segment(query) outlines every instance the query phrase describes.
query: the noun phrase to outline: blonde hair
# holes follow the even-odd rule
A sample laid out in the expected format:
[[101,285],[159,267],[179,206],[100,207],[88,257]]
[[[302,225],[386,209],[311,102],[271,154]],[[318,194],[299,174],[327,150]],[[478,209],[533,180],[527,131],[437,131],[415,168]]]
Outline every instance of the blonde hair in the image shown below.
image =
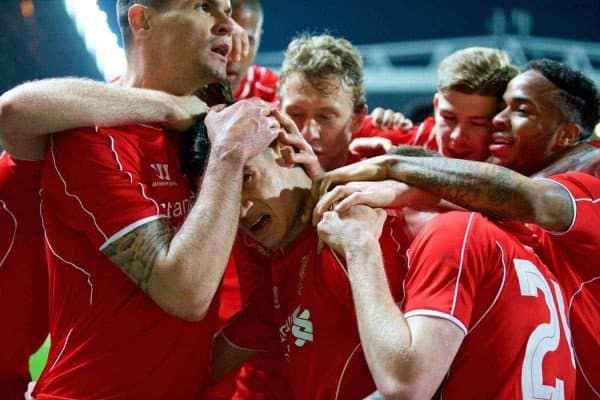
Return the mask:
[[438,91],[445,94],[452,89],[467,94],[473,94],[501,98],[509,81],[519,73],[517,67],[510,63],[508,55],[503,51],[494,48],[476,47],[471,47],[454,52],[443,60],[438,69]]
[[338,80],[351,91],[355,111],[365,106],[366,102],[364,89],[363,66],[362,58],[357,49],[348,40],[341,38],[335,38],[326,34],[315,36],[304,34],[293,39],[286,50],[280,74],[280,89],[290,74],[297,72],[301,72],[311,85],[318,91],[324,94],[329,94],[332,78]]

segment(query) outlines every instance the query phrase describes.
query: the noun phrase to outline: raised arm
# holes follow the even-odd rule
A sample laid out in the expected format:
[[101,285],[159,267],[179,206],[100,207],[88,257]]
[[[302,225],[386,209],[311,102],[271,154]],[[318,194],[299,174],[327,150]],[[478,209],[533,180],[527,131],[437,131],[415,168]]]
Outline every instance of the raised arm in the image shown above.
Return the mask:
[[130,88],[79,78],[61,78],[28,82],[11,89],[0,96],[0,140],[9,153],[18,158],[33,160],[43,159],[48,143],[48,134],[79,127],[92,126],[115,126],[136,123],[157,123],[169,128],[184,130],[190,126],[198,115],[207,111],[206,105],[196,97],[190,96],[177,97],[163,92],[146,89]]
[[315,194],[324,193],[335,183],[343,183],[355,180],[372,180],[395,179],[466,208],[479,211],[500,220],[514,220],[534,223],[548,230],[563,231],[569,227],[573,219],[574,211],[571,197],[563,187],[551,181],[532,179],[505,168],[486,163],[438,157],[409,157],[388,155],[374,158],[324,174],[312,189]]
[[363,206],[356,206],[343,213],[327,212],[318,226],[320,236],[330,246],[345,257],[354,300],[360,337],[366,360],[380,395],[385,399],[419,399],[432,398],[447,372],[464,337],[464,333],[452,323],[442,319],[429,317],[414,317],[407,319],[392,296],[385,273],[382,252],[378,241],[386,214],[381,210],[373,210]]
[[164,219],[146,223],[108,245],[103,251],[120,268],[166,312],[188,320],[200,320],[205,316],[218,287],[228,260],[238,226],[244,165],[248,159],[266,148],[278,135],[278,125],[267,116],[270,111],[267,106],[255,99],[238,103],[220,112],[210,112],[205,120],[212,143],[211,150],[204,176],[200,183],[201,187],[194,204],[180,229],[175,233]]

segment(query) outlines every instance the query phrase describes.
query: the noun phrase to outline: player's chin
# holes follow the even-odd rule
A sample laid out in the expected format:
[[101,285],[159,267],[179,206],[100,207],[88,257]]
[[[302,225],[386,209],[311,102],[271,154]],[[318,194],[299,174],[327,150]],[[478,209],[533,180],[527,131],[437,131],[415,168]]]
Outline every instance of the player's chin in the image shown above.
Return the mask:
[[208,65],[207,71],[210,76],[211,80],[216,81],[226,81],[227,79],[226,65],[221,65],[221,63],[215,63],[212,65]]

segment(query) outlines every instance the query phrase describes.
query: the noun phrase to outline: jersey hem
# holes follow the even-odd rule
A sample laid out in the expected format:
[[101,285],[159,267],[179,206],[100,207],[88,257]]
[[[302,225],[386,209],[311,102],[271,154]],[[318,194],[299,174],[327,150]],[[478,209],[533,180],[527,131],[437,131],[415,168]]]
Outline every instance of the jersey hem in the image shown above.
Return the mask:
[[452,315],[442,312],[434,310],[422,309],[417,309],[404,313],[405,318],[409,318],[415,316],[424,316],[440,318],[445,319],[451,322],[461,329],[466,336],[468,331],[466,327],[459,319]]
[[166,218],[166,216],[161,214],[157,214],[159,215],[154,215],[141,219],[130,224],[120,230],[107,239],[99,248],[100,251],[102,251],[108,247],[111,244],[121,238],[135,229],[149,222],[163,218]]

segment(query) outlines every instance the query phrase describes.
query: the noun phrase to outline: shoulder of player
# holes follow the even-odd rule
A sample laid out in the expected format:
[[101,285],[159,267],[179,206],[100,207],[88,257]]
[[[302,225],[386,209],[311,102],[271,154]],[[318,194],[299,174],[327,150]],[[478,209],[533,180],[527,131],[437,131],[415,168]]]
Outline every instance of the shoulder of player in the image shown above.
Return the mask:
[[256,81],[260,81],[264,84],[276,84],[279,78],[279,74],[269,68],[253,65],[251,67],[252,75]]
[[246,75],[248,81],[252,83],[255,88],[261,93],[266,101],[272,101],[275,99],[277,86],[279,78],[279,75],[273,71],[265,67],[253,66],[251,71]]
[[418,126],[413,128],[413,133],[414,137],[412,145],[417,145],[424,146],[430,149],[430,143],[435,143],[435,136],[433,133],[433,128],[435,125],[435,119],[432,117],[428,117]]
[[449,252],[459,252],[465,250],[476,249],[479,247],[487,247],[494,242],[493,238],[497,236],[501,230],[498,228],[485,217],[479,213],[473,212],[454,211],[441,214],[429,221],[415,239],[411,248],[423,246],[426,246],[440,253]]
[[600,197],[600,179],[592,175],[581,172],[568,172],[566,173],[550,176],[546,180],[555,182],[563,186],[574,198],[584,197],[588,197],[593,200]]

